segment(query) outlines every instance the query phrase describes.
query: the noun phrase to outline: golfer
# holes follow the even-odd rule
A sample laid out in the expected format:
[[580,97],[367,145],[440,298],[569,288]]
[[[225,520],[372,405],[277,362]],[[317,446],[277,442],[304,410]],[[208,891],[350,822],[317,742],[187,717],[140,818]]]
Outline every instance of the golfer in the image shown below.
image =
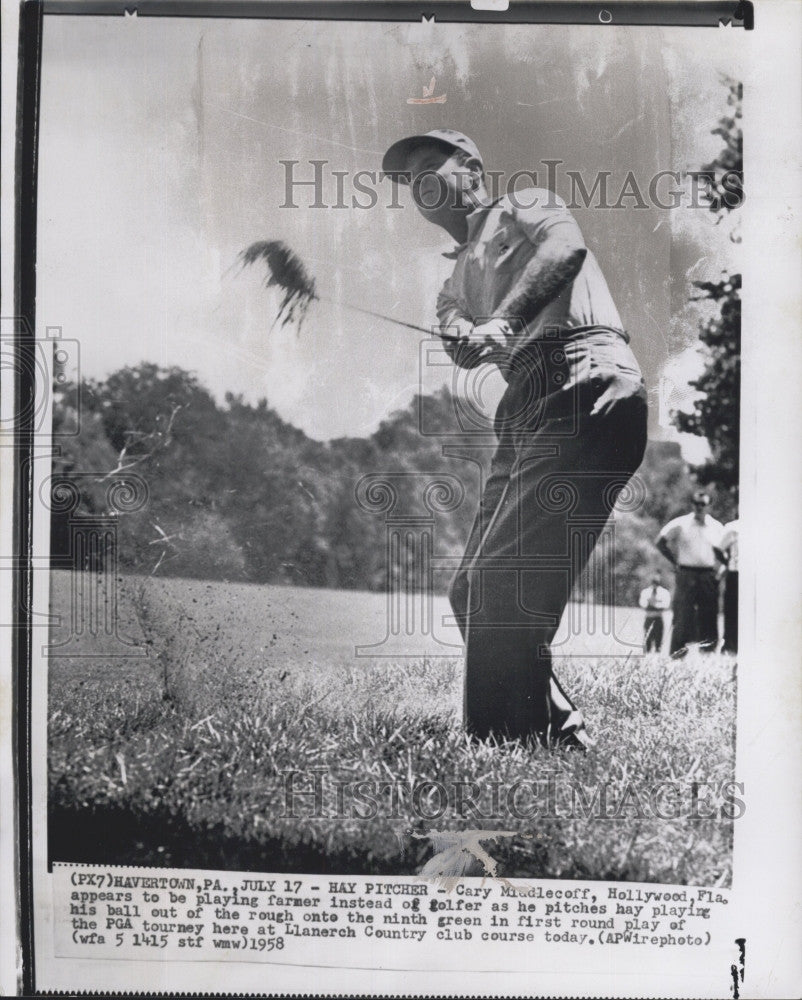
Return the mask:
[[445,128],[397,141],[384,155],[383,170],[394,182],[410,184],[415,205],[427,220],[445,229],[456,242],[454,270],[438,297],[437,314],[448,352],[459,367],[496,364],[508,384],[494,419],[498,444],[463,560],[450,587],[450,601],[466,642],[464,709],[466,727],[473,736],[535,740],[545,745],[589,745],[584,719],[552,674],[550,646],[575,581],[584,568],[620,491],[642,460],[646,439],[646,396],[641,374],[601,270],[564,202],[545,189],[529,188],[491,201],[486,188],[482,155],[467,135]]

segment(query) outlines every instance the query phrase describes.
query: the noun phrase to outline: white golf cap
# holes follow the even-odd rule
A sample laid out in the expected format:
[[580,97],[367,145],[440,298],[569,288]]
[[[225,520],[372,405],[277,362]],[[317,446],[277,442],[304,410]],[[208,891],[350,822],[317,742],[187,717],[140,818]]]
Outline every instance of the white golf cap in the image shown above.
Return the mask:
[[477,146],[467,135],[454,130],[442,128],[432,130],[426,133],[405,138],[393,144],[385,153],[382,164],[383,173],[396,183],[410,183],[407,168],[409,155],[415,150],[429,144],[437,146],[447,151],[462,150],[482,162],[482,158]]

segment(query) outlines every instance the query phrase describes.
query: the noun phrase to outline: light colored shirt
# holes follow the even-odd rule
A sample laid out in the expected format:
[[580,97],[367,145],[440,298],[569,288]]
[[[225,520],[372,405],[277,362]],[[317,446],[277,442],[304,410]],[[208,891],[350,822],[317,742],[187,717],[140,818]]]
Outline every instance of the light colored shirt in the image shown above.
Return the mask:
[[661,612],[668,609],[671,604],[671,595],[667,588],[657,585],[650,585],[642,590],[639,600],[639,605],[641,608],[651,612]]
[[658,539],[665,539],[678,565],[682,567],[705,568],[715,568],[717,563],[713,546],[719,547],[724,528],[722,524],[707,513],[701,525],[696,519],[695,514],[691,512],[667,523],[659,533]]
[[[437,303],[437,316],[444,331],[461,318],[477,325],[493,318],[508,318],[499,313],[499,307],[550,234],[563,231],[584,246],[579,227],[562,199],[546,189],[529,188],[503,196],[489,206],[477,208],[468,218],[468,240],[446,256],[456,259],[454,271],[441,290]],[[579,273],[528,325],[517,338],[511,353],[543,335],[549,329],[569,330],[576,327],[601,326],[623,329],[621,320],[595,256],[588,251]]]
[[727,558],[727,569],[731,572],[738,572],[738,546],[739,520],[735,519],[724,526],[724,532],[719,543],[718,547]]

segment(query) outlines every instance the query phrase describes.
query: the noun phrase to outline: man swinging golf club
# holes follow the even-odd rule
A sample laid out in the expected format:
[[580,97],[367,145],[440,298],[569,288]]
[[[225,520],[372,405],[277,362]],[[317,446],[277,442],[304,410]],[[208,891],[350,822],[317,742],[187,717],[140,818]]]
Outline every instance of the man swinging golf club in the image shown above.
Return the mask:
[[383,158],[383,170],[394,182],[411,184],[414,203],[425,218],[445,229],[456,241],[454,270],[438,297],[437,314],[447,350],[456,364],[465,368],[494,362],[508,384],[493,421],[498,442],[462,563],[452,581],[449,597],[466,645],[464,708],[466,728],[477,738],[536,740],[544,745],[589,746],[584,719],[553,676],[550,647],[574,583],[583,570],[619,494],[642,460],[646,441],[646,396],[642,377],[603,276],[572,215],[555,193],[532,187],[491,200],[487,192],[481,155],[471,138],[450,129],[437,129],[393,143]]

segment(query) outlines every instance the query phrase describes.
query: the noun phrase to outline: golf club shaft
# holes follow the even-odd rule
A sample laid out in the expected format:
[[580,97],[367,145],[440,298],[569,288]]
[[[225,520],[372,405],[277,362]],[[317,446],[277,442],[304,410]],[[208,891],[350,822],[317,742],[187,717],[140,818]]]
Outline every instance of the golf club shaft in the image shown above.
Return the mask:
[[454,336],[438,332],[436,330],[405,322],[395,318],[345,302],[339,301],[335,303],[335,299],[327,298],[325,300],[352,310],[384,320],[406,328],[425,333],[431,336],[436,336],[443,340],[455,341],[460,338]]

